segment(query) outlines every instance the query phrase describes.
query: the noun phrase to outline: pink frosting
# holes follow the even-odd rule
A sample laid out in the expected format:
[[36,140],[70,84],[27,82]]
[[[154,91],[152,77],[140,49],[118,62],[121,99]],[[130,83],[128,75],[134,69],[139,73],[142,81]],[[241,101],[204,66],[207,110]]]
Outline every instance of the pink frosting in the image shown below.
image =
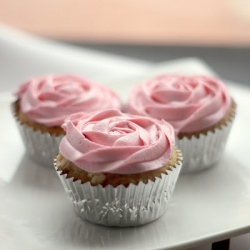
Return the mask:
[[85,171],[93,173],[107,173],[130,174],[143,172],[159,168],[167,163],[175,147],[175,135],[172,126],[166,122],[147,117],[124,114],[117,110],[112,109],[91,113],[90,114],[82,113],[75,114],[69,117],[62,126],[66,132],[60,144],[60,151],[63,156]]
[[71,75],[49,75],[31,79],[27,82],[21,85],[19,89],[15,94],[20,98],[20,105],[22,112],[26,114],[33,121],[49,126],[60,126],[66,117],[75,112],[90,112],[110,108],[121,109],[121,102],[117,95],[111,90],[103,86],[98,85],[90,81],[79,76]]
[[159,119],[163,119],[170,123],[174,127],[176,134],[179,132],[195,132],[209,127],[219,121],[224,117],[230,106],[231,98],[227,89],[223,82],[212,77],[197,75],[193,76],[183,75],[162,75],[142,84],[137,85],[131,89],[127,107],[129,113],[150,116]]

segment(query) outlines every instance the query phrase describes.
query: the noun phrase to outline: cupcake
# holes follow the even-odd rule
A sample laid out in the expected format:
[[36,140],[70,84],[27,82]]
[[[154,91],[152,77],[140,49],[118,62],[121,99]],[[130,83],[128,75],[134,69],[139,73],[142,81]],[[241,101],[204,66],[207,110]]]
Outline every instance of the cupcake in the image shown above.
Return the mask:
[[185,75],[163,75],[150,80],[144,83],[136,85],[131,89],[127,106],[127,113],[153,117],[157,119],[163,119],[171,124],[174,128],[177,138],[176,143],[183,155],[183,162],[182,173],[186,173],[208,168],[216,164],[219,160],[223,152],[235,115],[236,105],[224,83],[220,80],[213,77],[198,75],[191,76]]
[[166,122],[147,117],[128,115],[114,109],[90,113],[80,113],[71,115],[62,126],[67,133],[60,142],[59,153],[55,159],[55,168],[68,196],[71,201],[76,212],[80,217],[94,223],[110,226],[136,226],[148,223],[160,217],[166,210],[168,202],[173,192],[182,164],[181,152],[175,148],[175,135],[172,126]]
[[121,108],[121,102],[117,95],[111,90],[105,87],[96,84],[79,76],[71,75],[49,75],[30,79],[30,80],[22,84],[16,92],[17,99],[12,105],[13,113],[16,119],[20,133],[24,143],[28,155],[38,162],[44,165],[53,166],[53,159],[58,153],[59,143],[65,133],[61,126],[65,118],[75,112],[91,112],[108,108]]

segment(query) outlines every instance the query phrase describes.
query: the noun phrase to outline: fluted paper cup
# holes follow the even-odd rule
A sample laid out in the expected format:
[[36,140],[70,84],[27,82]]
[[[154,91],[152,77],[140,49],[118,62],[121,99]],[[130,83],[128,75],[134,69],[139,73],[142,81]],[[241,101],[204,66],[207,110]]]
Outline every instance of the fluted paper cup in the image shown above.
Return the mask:
[[184,136],[182,139],[176,139],[176,146],[181,150],[183,157],[183,164],[181,174],[192,173],[190,172],[200,171],[211,167],[215,165],[220,159],[223,153],[235,116],[236,112],[236,107],[235,107],[229,120],[225,124],[220,127],[222,128],[216,128],[212,131],[208,131],[206,135],[204,134],[200,134],[199,137],[193,136],[190,138]]
[[42,134],[40,130],[34,130],[33,128],[21,123],[21,122],[18,118],[16,112],[15,103],[13,103],[12,106],[12,111],[19,131],[23,142],[26,149],[27,155],[37,162],[45,166],[53,167],[53,161],[56,154],[57,156],[59,149],[59,144],[64,135],[56,136],[57,135],[52,135],[48,133],[43,133]]
[[66,174],[62,175],[62,171],[58,171],[56,165],[56,158],[54,163],[58,175],[70,200],[73,205],[75,211],[80,217],[93,223],[109,226],[125,227],[132,226],[137,226],[145,224],[155,220],[163,215],[166,210],[171,197],[181,169],[182,163],[182,157],[180,151],[179,153],[178,162],[167,171],[154,181],[149,180],[147,184],[141,182],[137,185],[131,184],[127,187],[120,185],[116,187],[109,185],[105,187],[101,185],[93,186],[88,182],[82,184],[80,180],[76,181],[72,180],[75,178],[67,178]]

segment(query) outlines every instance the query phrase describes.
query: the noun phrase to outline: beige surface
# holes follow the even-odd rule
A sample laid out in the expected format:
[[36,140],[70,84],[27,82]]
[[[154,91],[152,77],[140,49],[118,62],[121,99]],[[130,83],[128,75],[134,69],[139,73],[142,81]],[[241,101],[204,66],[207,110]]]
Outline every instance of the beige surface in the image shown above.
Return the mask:
[[205,0],[201,1],[191,0],[98,0],[24,0],[20,1],[14,0],[0,0],[0,21],[4,22],[24,30],[36,33],[45,36],[67,40],[96,42],[141,43],[168,44],[188,44],[233,45],[239,46],[246,45],[250,45],[250,1],[246,0]]

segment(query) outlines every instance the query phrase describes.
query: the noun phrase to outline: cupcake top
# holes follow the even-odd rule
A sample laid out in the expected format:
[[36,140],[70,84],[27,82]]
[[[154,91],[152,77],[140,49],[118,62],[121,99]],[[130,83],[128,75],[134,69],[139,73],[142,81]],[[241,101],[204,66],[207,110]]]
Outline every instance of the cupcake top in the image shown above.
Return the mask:
[[144,83],[137,85],[131,89],[128,102],[127,107],[129,113],[143,115],[153,117],[157,119],[163,119],[170,123],[174,128],[177,135],[180,132],[196,132],[208,128],[221,120],[225,115],[230,107],[231,102],[231,98],[227,88],[223,82],[213,77],[198,75],[191,76],[185,75],[176,75],[163,75],[152,79]]
[[77,112],[91,112],[110,108],[121,109],[121,102],[118,96],[111,90],[106,87],[96,84],[79,76],[73,75],[49,75],[30,79],[30,80],[21,85],[15,94],[20,100],[20,107],[22,112],[31,120],[49,127],[56,126],[61,126],[65,118],[71,114]]
[[74,114],[67,118],[65,122],[62,126],[66,132],[59,146],[60,152],[65,158],[72,162],[78,167],[90,173],[106,173],[129,174],[139,173],[160,168],[166,164],[174,151],[175,145],[175,136],[174,131],[171,125],[165,121],[161,121],[148,117],[138,116],[121,113],[119,110],[110,109],[86,114],[82,113]]

